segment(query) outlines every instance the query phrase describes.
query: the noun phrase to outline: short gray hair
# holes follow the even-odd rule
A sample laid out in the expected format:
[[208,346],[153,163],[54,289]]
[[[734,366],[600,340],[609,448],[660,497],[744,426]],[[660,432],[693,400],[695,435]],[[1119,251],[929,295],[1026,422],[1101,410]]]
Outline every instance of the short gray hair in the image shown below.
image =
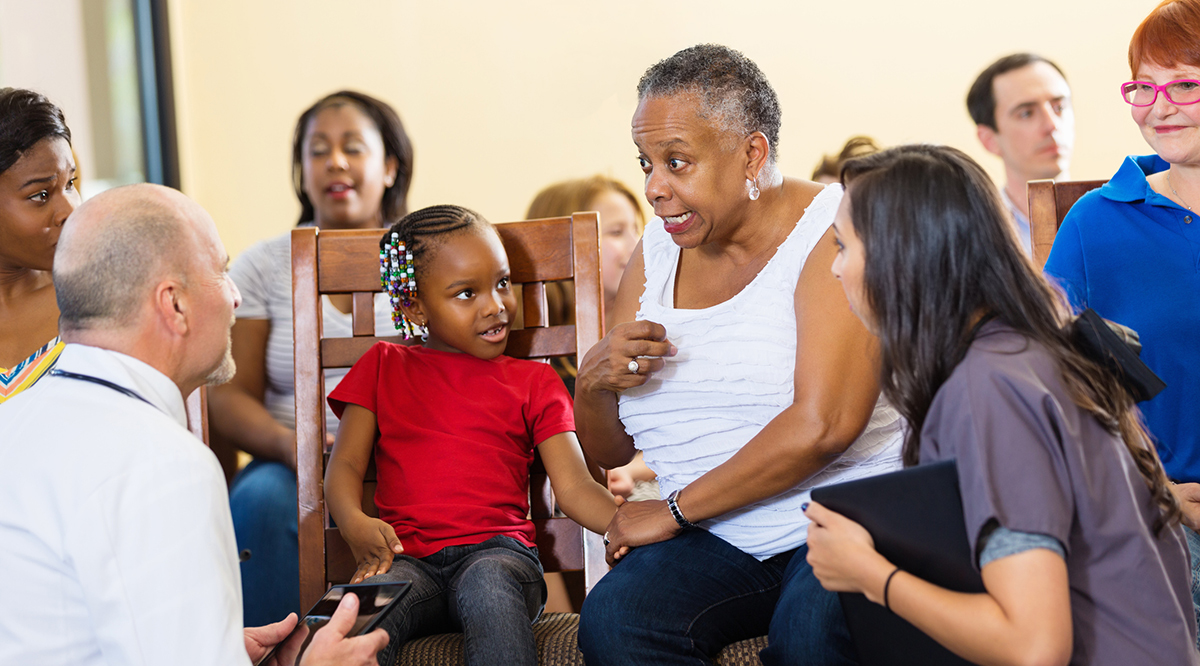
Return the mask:
[[768,141],[771,161],[777,156],[781,111],[777,95],[758,66],[740,52],[721,45],[702,44],[682,50],[650,67],[642,77],[637,87],[639,100],[678,94],[697,94],[701,106],[700,115],[715,121],[722,130],[744,137],[756,131],[764,133]]
[[[66,332],[127,325],[134,320],[150,291],[163,278],[169,275],[184,283],[188,271],[181,251],[187,246],[190,230],[183,222],[181,210],[170,202],[143,197],[97,213],[101,218],[78,233],[70,233],[70,218],[57,250],[53,274],[60,316],[60,330]],[[86,204],[75,213],[86,215],[90,213]]]

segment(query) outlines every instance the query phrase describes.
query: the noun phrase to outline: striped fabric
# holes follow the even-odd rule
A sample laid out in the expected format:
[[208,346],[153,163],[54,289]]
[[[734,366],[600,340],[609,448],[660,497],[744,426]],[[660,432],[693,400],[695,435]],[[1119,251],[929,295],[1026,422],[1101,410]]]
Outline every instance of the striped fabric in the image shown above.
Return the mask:
[[52,368],[56,362],[63,348],[64,344],[56,337],[11,369],[0,368],[0,404],[32,385]]

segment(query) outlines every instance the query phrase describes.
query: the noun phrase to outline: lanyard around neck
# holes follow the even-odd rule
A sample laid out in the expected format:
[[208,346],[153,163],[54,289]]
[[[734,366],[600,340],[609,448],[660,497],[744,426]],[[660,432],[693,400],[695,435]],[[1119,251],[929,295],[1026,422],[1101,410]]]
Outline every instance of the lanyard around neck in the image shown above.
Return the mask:
[[93,383],[111,389],[127,396],[141,401],[157,409],[159,408],[137,392],[104,379],[92,376],[65,371],[57,369],[54,369],[49,372],[50,376],[60,377]]

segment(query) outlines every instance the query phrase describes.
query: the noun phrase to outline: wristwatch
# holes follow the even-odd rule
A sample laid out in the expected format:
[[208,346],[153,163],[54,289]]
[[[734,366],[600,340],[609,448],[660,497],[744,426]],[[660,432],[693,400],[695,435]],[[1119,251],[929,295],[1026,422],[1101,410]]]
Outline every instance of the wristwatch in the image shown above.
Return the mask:
[[677,500],[680,490],[678,489],[671,492],[666,499],[668,507],[673,517],[681,529],[689,529],[698,527],[693,523],[688,521],[679,508],[677,504]]

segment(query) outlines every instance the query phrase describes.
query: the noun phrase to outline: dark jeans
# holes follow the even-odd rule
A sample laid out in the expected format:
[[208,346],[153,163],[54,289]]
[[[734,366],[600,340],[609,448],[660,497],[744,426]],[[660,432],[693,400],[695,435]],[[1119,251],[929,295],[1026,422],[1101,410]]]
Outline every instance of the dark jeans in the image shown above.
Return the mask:
[[581,615],[579,644],[588,666],[647,664],[710,664],[717,653],[731,643],[769,633],[769,647],[760,654],[764,664],[847,665],[857,663],[837,595],[821,588],[806,561],[806,546],[760,561],[706,531],[694,528],[668,541],[634,549],[607,574],[586,598]]
[[537,657],[531,624],[541,612],[546,600],[546,590],[537,551],[509,537],[498,536],[476,545],[448,547],[427,557],[419,559],[403,555],[397,556],[388,572],[374,577],[368,581],[412,581],[411,591],[399,602],[401,607],[391,613],[382,625],[390,635],[390,644],[377,656],[381,665],[392,664],[404,643],[411,638],[440,633],[463,632],[465,640],[465,660],[467,665],[522,664],[537,666]]
[[282,620],[290,612],[303,613],[299,601],[299,583],[296,474],[281,463],[255,460],[248,464],[233,481],[230,492],[230,506],[237,544],[243,558],[240,567],[243,596],[245,626],[261,626]]
[[[1193,602],[1193,608],[1194,614],[1199,621],[1200,619],[1200,535],[1185,526],[1183,527],[1188,547],[1192,573],[1191,591]],[[1200,635],[1198,635],[1197,644],[1198,649],[1200,649]]]

